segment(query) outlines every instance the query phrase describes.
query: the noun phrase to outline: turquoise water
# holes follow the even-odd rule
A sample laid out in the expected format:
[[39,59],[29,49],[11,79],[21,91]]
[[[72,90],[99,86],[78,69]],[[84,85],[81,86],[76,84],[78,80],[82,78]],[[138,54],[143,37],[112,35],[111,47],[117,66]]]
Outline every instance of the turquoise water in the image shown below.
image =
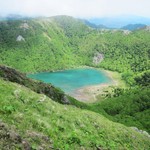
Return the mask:
[[89,68],[91,69],[78,69],[68,70],[53,72],[47,72],[32,74],[28,75],[28,77],[35,79],[40,80],[46,83],[50,83],[57,87],[61,88],[61,89],[67,93],[70,93],[82,87],[88,86],[91,85],[95,85],[103,83],[107,83],[111,82],[111,79],[103,72],[99,70],[93,69]]

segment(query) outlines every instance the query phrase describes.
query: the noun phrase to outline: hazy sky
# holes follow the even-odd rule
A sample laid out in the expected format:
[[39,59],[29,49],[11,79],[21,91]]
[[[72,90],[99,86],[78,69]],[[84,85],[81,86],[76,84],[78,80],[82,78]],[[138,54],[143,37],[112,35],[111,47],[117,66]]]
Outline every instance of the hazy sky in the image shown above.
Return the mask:
[[149,17],[150,19],[150,0],[0,0],[0,15],[14,14],[18,14],[30,16],[44,16],[65,15],[69,15],[71,16],[83,18],[100,17],[124,15],[129,15],[127,14]]

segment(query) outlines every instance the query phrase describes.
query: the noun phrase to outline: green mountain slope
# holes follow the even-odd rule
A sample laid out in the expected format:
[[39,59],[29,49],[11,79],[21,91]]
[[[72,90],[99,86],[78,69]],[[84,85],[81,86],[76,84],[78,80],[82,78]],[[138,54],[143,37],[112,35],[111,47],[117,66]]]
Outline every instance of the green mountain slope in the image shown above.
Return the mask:
[[81,108],[87,106],[84,103],[80,102],[66,94],[60,89],[53,86],[54,85],[49,84],[34,80],[30,79],[24,74],[12,68],[2,65],[0,65],[0,77],[7,81],[8,81],[12,82],[17,83],[31,89],[31,90],[36,92],[37,93],[45,94],[47,96],[53,100],[62,104],[74,105]]
[[0,63],[2,64],[6,64],[13,67],[25,72],[32,72],[48,70],[61,69],[78,65],[81,65],[84,60],[84,58],[82,59],[80,55],[74,54],[69,42],[68,38],[65,34],[64,31],[54,19],[55,18],[43,18],[41,19],[26,20],[10,21],[4,21],[0,22],[0,41],[1,45],[0,52]]
[[135,89],[132,89],[128,90],[123,94],[118,97],[110,98],[107,99],[103,101],[93,104],[90,105],[89,108],[91,110],[104,115],[106,117],[113,121],[121,123],[131,127],[132,126],[137,127],[141,130],[144,130],[150,133],[150,110],[150,99],[149,101],[150,94],[150,90],[147,88],[139,88]]
[[[117,30],[98,30],[90,28],[81,21],[77,19],[67,16],[55,16],[57,17],[22,20],[0,21],[0,41],[1,45],[0,50],[0,63],[8,65],[20,70],[24,72],[33,72],[51,70],[57,70],[69,68],[84,65],[102,67],[106,69],[117,71],[123,73],[124,79],[128,81],[129,85],[131,81],[130,77],[137,74],[150,69],[149,54],[150,45],[149,43],[150,35],[148,30],[144,29],[132,32],[121,31]],[[97,64],[93,63],[93,58],[99,53],[103,55],[103,61],[99,61]]]
[[[103,115],[112,120],[116,122],[119,122],[124,124],[128,126],[134,126],[139,128],[140,129],[150,132],[149,128],[150,124],[149,120],[150,120],[149,114],[150,108],[150,103],[149,99],[150,95],[150,92],[148,88],[149,85],[140,88],[132,89],[124,91],[123,90],[121,94],[118,93],[120,89],[116,89],[114,94],[118,97],[111,98],[107,98],[106,100],[98,102],[98,103],[91,104],[87,104],[80,102],[73,98],[67,95],[62,91],[49,84],[44,83],[29,79],[23,74],[19,72],[14,69],[4,66],[0,66],[0,77],[1,77],[5,80],[17,83],[22,85],[38,93],[44,94],[53,100],[62,104],[66,104],[73,105],[80,108],[93,111]],[[149,74],[145,73],[142,77],[144,78],[138,78],[138,81],[140,81],[143,83],[147,83],[148,85]],[[142,79],[146,79],[146,80],[143,81]]]
[[17,71],[14,69],[4,66],[0,65],[0,77],[1,77],[5,80],[17,83],[27,87],[34,91],[38,93],[42,93],[53,99],[55,101],[56,101],[60,103],[67,104],[71,104],[71,99],[74,99],[68,96],[60,89],[54,87],[54,86],[50,84],[46,84],[42,82],[37,82],[39,81],[32,80],[26,77],[26,75]]
[[28,148],[37,149],[43,148],[44,149],[60,148],[61,149],[102,149],[132,149],[150,149],[150,142],[149,138],[145,135],[137,132],[130,128],[124,126],[120,124],[112,122],[100,115],[93,112],[88,111],[79,109],[71,106],[62,105],[55,102],[50,99],[42,94],[37,94],[29,89],[17,84],[6,81],[0,79],[0,119],[1,117],[0,128],[1,134],[2,136],[0,142],[0,149],[22,149],[26,147]]

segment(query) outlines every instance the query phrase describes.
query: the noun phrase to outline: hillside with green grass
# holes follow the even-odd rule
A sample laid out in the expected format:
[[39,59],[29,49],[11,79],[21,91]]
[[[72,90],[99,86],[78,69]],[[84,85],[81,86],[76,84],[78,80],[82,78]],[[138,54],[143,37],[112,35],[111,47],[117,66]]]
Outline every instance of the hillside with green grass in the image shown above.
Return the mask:
[[0,79],[0,119],[0,130],[1,136],[0,145],[0,149],[4,150],[9,149],[48,149],[89,149],[109,149],[113,150],[120,149],[128,149],[132,150],[138,149],[142,150],[150,148],[150,140],[145,133],[142,134],[137,132],[130,128],[120,124],[110,121],[101,115],[90,111],[80,109],[72,106],[62,105],[57,103],[53,101],[49,98],[42,94],[38,94],[23,86]]
[[52,99],[52,100],[62,104],[73,105],[80,108],[83,108],[87,105],[83,103],[81,102],[80,102],[72,97],[68,95],[63,91],[59,88],[54,87],[52,84],[44,83],[40,81],[34,80],[27,77],[26,78],[26,74],[20,72],[14,69],[7,66],[1,65],[0,66],[0,78],[2,78],[4,80],[9,81],[15,83],[17,83],[21,85],[31,89],[33,91],[37,93],[43,94],[47,96]]
[[[121,123],[128,126],[133,127],[131,126],[138,127],[141,131],[141,129],[150,133],[149,127],[150,125],[150,121],[149,123],[150,118],[149,114],[150,108],[150,100],[149,102],[150,93],[148,81],[149,77],[150,74],[146,73],[141,77],[136,79],[137,81],[141,81],[144,85],[140,87],[130,89],[126,89],[126,90],[118,88],[114,88],[113,95],[108,93],[104,100],[99,102],[95,102],[94,104],[86,104],[82,102],[80,102],[73,98],[67,95],[61,90],[57,88],[56,88],[50,84],[43,83],[39,81],[33,80],[26,77],[25,74],[19,72],[14,69],[4,66],[0,66],[0,77],[7,81],[11,81],[12,82],[17,83],[31,89],[31,90],[45,95],[52,99],[52,100],[62,104],[73,105],[79,108],[83,109],[90,110],[103,115],[109,119],[113,121]],[[142,80],[146,78],[145,82]],[[147,83],[146,85],[143,83]]]

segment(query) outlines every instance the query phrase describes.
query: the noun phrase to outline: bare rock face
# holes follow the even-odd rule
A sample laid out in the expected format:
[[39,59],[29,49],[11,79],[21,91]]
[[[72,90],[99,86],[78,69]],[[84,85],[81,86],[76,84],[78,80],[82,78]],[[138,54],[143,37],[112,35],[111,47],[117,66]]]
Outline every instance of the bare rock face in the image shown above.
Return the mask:
[[146,26],[145,30],[148,31],[150,31],[150,26]]
[[26,23],[22,23],[24,24],[21,24],[20,28],[27,29],[29,29],[29,25]]
[[93,58],[93,63],[97,65],[98,64],[103,61],[104,57],[104,55],[100,53],[96,53],[94,57]]
[[16,39],[16,41],[20,42],[21,41],[25,41],[25,40],[20,34]]
[[150,138],[150,136],[148,132],[141,130],[136,127],[129,127],[132,129],[140,133],[145,135]]
[[132,32],[128,30],[127,30],[123,30],[123,34],[126,35],[128,35]]

